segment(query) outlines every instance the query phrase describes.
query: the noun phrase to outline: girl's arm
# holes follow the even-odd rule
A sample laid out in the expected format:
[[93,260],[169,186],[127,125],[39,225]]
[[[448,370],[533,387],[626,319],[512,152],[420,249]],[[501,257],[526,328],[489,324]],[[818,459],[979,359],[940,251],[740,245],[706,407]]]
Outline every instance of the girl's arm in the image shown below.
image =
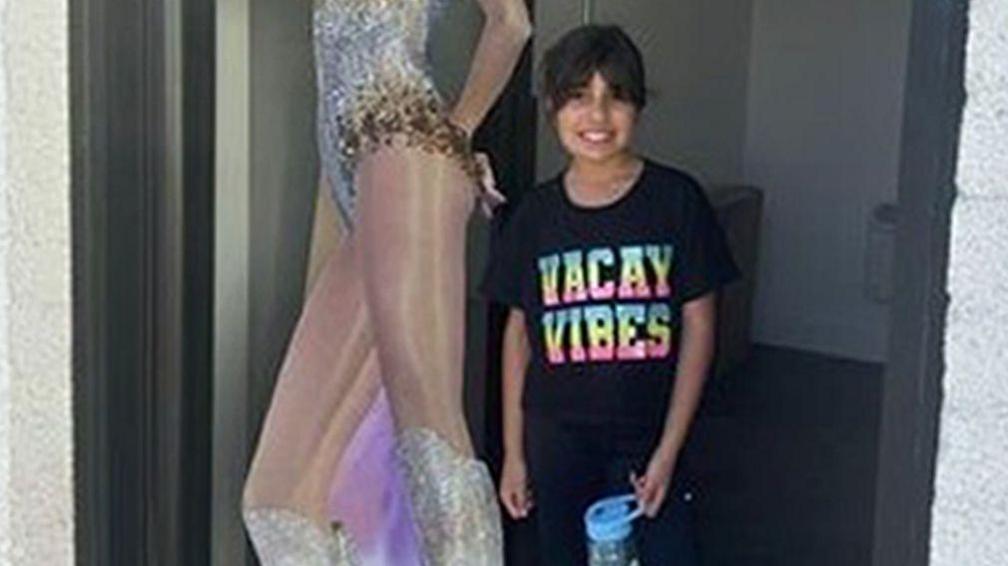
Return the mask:
[[450,114],[450,119],[471,135],[475,129],[483,120],[509,80],[525,44],[532,32],[524,0],[478,0],[484,15],[483,29],[471,62],[466,82],[456,103]]
[[676,379],[662,436],[643,477],[633,479],[637,493],[649,516],[655,516],[663,503],[675,468],[677,459],[697,410],[713,356],[715,346],[716,304],[717,292],[711,292],[682,305],[682,333]]
[[511,308],[504,331],[502,361],[502,386],[504,461],[500,489],[500,496],[503,504],[513,518],[521,518],[526,516],[532,505],[528,484],[523,441],[524,422],[521,401],[525,380],[525,375],[530,353],[523,312],[519,309]]

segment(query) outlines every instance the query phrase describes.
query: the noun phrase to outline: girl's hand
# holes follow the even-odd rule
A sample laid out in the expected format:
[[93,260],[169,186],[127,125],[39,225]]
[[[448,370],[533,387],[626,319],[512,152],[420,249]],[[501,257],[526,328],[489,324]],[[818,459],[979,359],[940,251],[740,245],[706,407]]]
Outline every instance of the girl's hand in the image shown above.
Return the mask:
[[503,505],[513,519],[522,519],[526,517],[533,506],[532,496],[528,484],[526,465],[524,459],[513,457],[505,457],[500,484],[499,496]]
[[491,162],[489,156],[484,152],[476,152],[474,156],[480,166],[482,173],[482,179],[480,180],[481,192],[480,205],[483,212],[488,218],[492,216],[494,209],[498,206],[506,202],[506,197],[497,190],[496,183]]
[[652,458],[643,477],[637,477],[635,473],[631,473],[630,481],[634,488],[639,503],[643,506],[645,515],[652,519],[657,516],[667,495],[676,463],[674,457],[669,457],[656,453]]

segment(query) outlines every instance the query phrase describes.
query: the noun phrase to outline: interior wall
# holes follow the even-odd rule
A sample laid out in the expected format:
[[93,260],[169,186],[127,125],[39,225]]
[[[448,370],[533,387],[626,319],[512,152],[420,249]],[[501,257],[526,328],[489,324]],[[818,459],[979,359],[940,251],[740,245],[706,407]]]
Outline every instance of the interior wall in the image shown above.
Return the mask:
[[[645,154],[687,169],[707,184],[738,183],[743,177],[746,100],[750,23],[753,0],[690,0],[671,2],[656,2],[652,0],[621,0],[617,2],[594,1],[594,22],[614,23],[623,27],[640,47],[645,60],[650,97],[639,126],[637,145]],[[535,58],[537,66],[544,51],[564,33],[582,23],[582,0],[551,0],[537,3],[535,22],[536,27]],[[552,175],[562,167],[564,158],[547,121],[540,122],[537,171],[540,180]]]
[[745,181],[765,190],[764,220],[754,321],[755,340],[865,360],[885,360],[889,309],[866,298],[864,291],[867,224],[874,206],[895,200],[898,177],[903,94],[910,16],[910,0],[853,0],[846,2],[806,2],[790,0],[754,0],[745,149]]

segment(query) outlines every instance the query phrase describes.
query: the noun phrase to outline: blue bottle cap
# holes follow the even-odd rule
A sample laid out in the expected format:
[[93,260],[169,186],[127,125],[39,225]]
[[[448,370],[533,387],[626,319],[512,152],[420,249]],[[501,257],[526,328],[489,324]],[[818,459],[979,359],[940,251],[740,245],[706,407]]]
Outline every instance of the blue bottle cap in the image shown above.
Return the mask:
[[602,499],[592,504],[585,513],[584,520],[588,538],[594,542],[617,542],[629,537],[632,531],[632,521],[639,517],[643,514],[643,508],[632,493]]

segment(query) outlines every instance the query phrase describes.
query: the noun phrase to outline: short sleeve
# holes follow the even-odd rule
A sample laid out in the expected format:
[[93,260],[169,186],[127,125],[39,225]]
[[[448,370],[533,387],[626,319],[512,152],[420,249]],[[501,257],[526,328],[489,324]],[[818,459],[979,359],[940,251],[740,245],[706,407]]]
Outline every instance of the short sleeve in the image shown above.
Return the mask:
[[683,304],[722,287],[740,277],[740,272],[729,250],[724,232],[704,191],[698,184],[692,181],[689,192],[691,197],[685,208],[684,223],[679,257],[680,261],[677,277],[680,298]]
[[528,239],[522,237],[524,221],[520,207],[510,217],[495,224],[491,239],[489,259],[479,287],[480,292],[489,300],[513,307],[522,307],[521,275],[525,266],[525,246]]

